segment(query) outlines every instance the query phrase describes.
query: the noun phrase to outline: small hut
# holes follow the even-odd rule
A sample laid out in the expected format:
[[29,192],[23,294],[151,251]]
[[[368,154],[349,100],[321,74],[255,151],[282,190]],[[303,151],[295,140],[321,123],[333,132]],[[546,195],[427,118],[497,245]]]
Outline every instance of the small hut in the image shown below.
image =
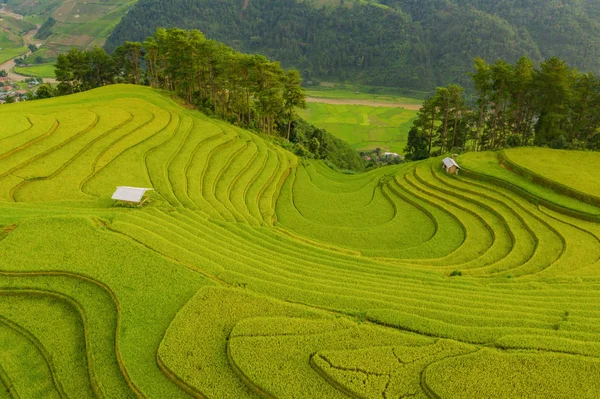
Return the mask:
[[118,186],[115,192],[111,198],[116,201],[120,201],[129,204],[139,204],[139,206],[143,205],[148,199],[147,195],[144,199],[145,192],[154,190],[151,188],[141,188],[125,186]]
[[447,157],[442,160],[442,166],[445,171],[449,174],[453,174],[458,175],[458,174],[460,167],[455,160],[455,159],[448,157]]

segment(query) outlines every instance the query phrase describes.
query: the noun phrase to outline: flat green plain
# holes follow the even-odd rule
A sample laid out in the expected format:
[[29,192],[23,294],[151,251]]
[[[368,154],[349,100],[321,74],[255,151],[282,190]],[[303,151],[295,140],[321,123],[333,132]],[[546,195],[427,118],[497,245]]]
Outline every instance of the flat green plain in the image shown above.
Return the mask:
[[355,150],[373,150],[377,148],[391,152],[402,154],[405,146],[410,128],[417,112],[400,108],[359,105],[308,103],[308,109],[300,111],[300,115],[306,120],[318,127],[323,128],[337,137],[348,142]]
[[[573,198],[555,193],[541,205],[537,192],[520,190],[509,176],[495,173],[500,168],[497,153],[486,153],[486,158],[461,156],[464,168],[493,169],[496,181],[482,174],[450,176],[443,171],[440,158],[388,167],[353,175],[337,173],[320,161],[301,159],[258,135],[181,106],[168,93],[141,86],[114,85],[75,95],[0,106],[0,355],[3,397],[212,398],[415,398],[600,397],[600,309],[600,210],[588,205],[585,219]],[[143,207],[110,200],[116,186],[152,187]],[[560,153],[561,158],[577,158],[578,153]]]

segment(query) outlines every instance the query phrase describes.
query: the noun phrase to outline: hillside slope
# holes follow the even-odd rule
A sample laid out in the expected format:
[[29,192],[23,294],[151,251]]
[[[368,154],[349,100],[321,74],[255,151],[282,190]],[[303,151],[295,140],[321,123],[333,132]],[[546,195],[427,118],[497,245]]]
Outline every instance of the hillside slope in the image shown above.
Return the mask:
[[[96,45],[103,46],[108,36],[130,8],[135,4],[137,0],[121,0],[93,2],[84,2],[72,0],[48,0],[44,1],[30,0],[8,0],[4,2],[9,10],[23,16],[25,20],[41,25],[44,33],[40,39],[45,41],[41,51],[36,54],[52,60],[61,52],[67,52],[71,47],[88,48]],[[53,23],[48,23],[49,19]]]
[[[303,160],[249,132],[178,105],[167,93],[140,86],[114,85],[71,96],[0,106],[0,329],[1,392],[24,397],[276,398],[487,397],[598,397],[600,393],[600,316],[597,305],[600,298],[600,208],[576,202],[557,194],[543,203],[494,182],[444,174],[439,159],[378,169],[358,176],[335,173],[320,162]],[[113,204],[110,197],[117,185],[152,187],[150,202],[141,207]]]
[[222,41],[242,51],[262,53],[282,62],[285,66],[299,68],[307,79],[323,79],[428,90],[454,81],[468,86],[472,83],[466,74],[471,71],[473,58],[480,56],[493,63],[499,57],[512,63],[525,54],[537,62],[553,56],[561,57],[581,71],[600,72],[600,44],[596,38],[600,33],[599,10],[594,0],[543,2],[533,0],[500,2],[451,0],[383,0],[369,3],[354,1],[308,1],[286,0],[282,1],[202,0],[141,0],[118,25],[107,41],[107,48],[112,49],[126,40],[143,40],[160,27],[200,28],[208,37]]

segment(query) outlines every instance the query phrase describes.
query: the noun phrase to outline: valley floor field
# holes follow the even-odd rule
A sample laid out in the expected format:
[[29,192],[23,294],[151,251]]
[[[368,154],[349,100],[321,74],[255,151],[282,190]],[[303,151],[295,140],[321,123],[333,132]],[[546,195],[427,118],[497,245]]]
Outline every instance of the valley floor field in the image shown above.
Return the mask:
[[374,103],[369,100],[339,99],[318,99],[308,97],[307,109],[300,112],[301,117],[318,127],[323,128],[337,137],[349,143],[355,150],[371,151],[377,148],[387,151],[402,154],[406,145],[408,134],[413,121],[416,117],[417,112],[400,104],[384,103]]
[[[549,154],[530,149],[460,156],[463,169],[458,177],[443,172],[440,158],[376,169],[363,174],[349,175],[335,172],[320,161],[302,159],[255,134],[180,106],[167,93],[140,86],[114,85],[79,94],[0,107],[0,397],[43,398],[75,397],[224,398],[598,398],[600,389],[600,204],[559,187],[590,193],[581,181],[565,182],[561,174],[539,169],[530,158]],[[116,186],[153,187],[149,202],[144,207],[115,205],[110,198]],[[586,163],[578,165],[588,173],[600,160],[599,154],[586,154]],[[372,119],[393,120],[392,110],[376,109]],[[566,165],[581,157],[580,152],[560,154]],[[524,168],[544,175],[546,179],[533,182]]]

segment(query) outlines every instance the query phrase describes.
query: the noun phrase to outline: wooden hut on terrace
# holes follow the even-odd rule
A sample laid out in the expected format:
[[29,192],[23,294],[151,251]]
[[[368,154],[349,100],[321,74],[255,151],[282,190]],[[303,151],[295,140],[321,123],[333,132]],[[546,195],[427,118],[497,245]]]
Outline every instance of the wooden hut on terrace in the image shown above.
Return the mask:
[[141,188],[125,186],[117,186],[116,190],[112,197],[113,200],[122,202],[128,204],[137,204],[141,207],[148,199],[147,195],[144,199],[144,197],[147,191],[152,191],[152,188]]
[[442,166],[445,171],[450,174],[453,174],[458,175],[458,174],[460,167],[455,160],[455,159],[448,157],[447,157],[442,160]]

